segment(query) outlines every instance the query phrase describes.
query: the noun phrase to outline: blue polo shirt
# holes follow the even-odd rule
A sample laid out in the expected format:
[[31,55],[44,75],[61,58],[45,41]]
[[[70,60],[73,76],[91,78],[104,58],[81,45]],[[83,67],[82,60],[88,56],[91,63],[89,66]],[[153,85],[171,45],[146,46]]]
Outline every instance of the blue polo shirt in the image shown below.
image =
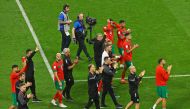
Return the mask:
[[74,27],[76,32],[83,32],[84,30],[84,26],[81,24],[83,24],[82,21],[77,20],[77,21],[74,22]]
[[[64,16],[63,11],[62,11],[59,16],[58,19],[59,20],[64,21]],[[64,24],[59,24],[58,30],[59,29],[60,31],[64,30]]]

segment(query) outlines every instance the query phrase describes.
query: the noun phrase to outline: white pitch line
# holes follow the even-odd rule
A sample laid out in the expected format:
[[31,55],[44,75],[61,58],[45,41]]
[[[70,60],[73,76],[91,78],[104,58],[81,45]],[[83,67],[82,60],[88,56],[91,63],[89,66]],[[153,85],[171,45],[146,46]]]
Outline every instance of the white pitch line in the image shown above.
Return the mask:
[[24,9],[19,0],[16,0],[16,2],[19,8],[26,23],[29,29],[36,44],[39,48],[40,53],[47,68],[50,74],[50,75],[52,78],[53,80],[54,75],[48,60],[47,57],[46,57],[44,52],[39,41],[37,36],[31,24],[29,19],[28,18]]
[[[170,75],[171,78],[184,77],[190,77],[190,75],[186,74],[188,75]],[[156,77],[154,76],[146,76],[142,78],[149,79],[154,79]],[[75,82],[87,82],[87,80],[75,80]],[[114,80],[120,80],[122,78],[114,78]]]

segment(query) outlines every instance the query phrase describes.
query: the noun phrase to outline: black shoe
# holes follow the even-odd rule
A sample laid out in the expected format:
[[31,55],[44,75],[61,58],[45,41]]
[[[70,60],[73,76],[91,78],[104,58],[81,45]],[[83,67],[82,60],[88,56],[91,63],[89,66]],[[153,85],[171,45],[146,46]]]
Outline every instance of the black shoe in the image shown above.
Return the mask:
[[71,102],[75,101],[70,97],[65,99],[68,101]]
[[43,101],[37,98],[33,98],[32,102],[41,102]]
[[102,108],[107,108],[108,106],[104,104],[103,104],[99,107]]
[[94,58],[88,57],[88,61],[91,62],[93,59]]
[[124,107],[120,104],[117,104],[116,107],[116,109],[120,109]]
[[82,58],[78,56],[77,55],[78,60],[83,60],[83,58]]

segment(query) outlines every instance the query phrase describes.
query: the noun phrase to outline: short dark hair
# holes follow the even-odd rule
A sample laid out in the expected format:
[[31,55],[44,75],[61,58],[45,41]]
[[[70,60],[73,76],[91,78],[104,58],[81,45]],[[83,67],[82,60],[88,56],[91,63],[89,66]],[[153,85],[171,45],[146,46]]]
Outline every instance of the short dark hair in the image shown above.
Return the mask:
[[124,20],[120,20],[119,23],[122,24],[120,23],[125,23],[125,21]]
[[14,64],[13,66],[12,64],[12,69],[18,67],[18,65]]
[[69,4],[64,4],[63,6],[63,10],[64,10],[68,7],[70,7]]
[[20,87],[24,86],[26,84],[24,83],[20,83],[19,86]]
[[27,49],[26,52],[27,55],[29,53],[27,52],[33,51],[31,49]]
[[163,60],[165,59],[161,58],[158,60],[158,64],[160,64],[162,60]]
[[107,56],[105,58],[104,56],[104,61],[106,61],[110,58]]

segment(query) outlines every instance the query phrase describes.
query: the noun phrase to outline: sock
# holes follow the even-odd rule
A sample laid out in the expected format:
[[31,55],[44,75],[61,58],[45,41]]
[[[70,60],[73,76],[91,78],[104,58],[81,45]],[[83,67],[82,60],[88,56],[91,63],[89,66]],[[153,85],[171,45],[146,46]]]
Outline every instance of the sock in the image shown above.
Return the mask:
[[102,88],[102,83],[103,85],[102,80],[100,80],[98,84],[98,92],[101,92]]
[[122,76],[121,79],[125,79],[125,73],[122,72]]
[[156,109],[156,106],[158,105],[154,104],[153,107],[153,109]]
[[54,95],[53,99],[56,100],[57,100],[59,96],[58,92]]
[[61,105],[62,101],[62,94],[59,94],[58,92],[58,97],[59,95],[58,100]]

